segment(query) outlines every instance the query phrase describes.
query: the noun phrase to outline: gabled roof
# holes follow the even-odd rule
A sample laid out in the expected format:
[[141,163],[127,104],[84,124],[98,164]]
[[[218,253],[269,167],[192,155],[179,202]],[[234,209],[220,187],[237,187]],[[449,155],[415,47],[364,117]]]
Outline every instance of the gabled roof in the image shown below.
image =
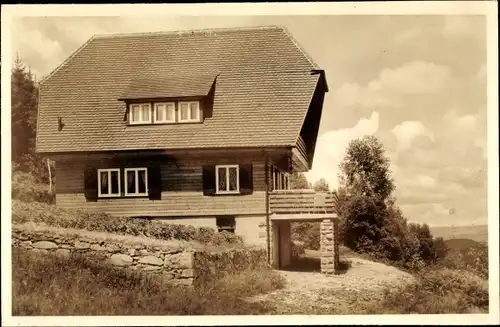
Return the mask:
[[[298,136],[316,86],[321,75],[313,72],[320,69],[305,53],[282,27],[267,27],[224,29],[179,32],[112,35],[93,37],[40,84],[40,93],[37,138],[37,151],[42,152],[107,151],[145,149],[170,149],[193,148],[294,146]],[[199,95],[206,94],[215,82],[212,116],[200,124],[190,124],[127,126],[123,119],[125,103],[117,99],[147,97],[161,93],[164,97]],[[58,132],[59,117],[65,126]]]

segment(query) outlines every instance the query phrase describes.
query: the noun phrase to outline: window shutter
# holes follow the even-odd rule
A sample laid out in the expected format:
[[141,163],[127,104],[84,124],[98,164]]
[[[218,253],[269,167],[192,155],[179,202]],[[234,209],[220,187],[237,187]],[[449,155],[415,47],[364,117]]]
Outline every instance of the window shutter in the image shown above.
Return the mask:
[[160,200],[161,198],[162,187],[161,172],[161,166],[158,164],[152,164],[148,166],[148,187],[149,199],[152,200]]
[[213,165],[205,165],[207,166],[203,166],[202,176],[203,182],[203,194],[206,195],[215,195],[216,193],[216,183],[215,166]]
[[253,179],[252,164],[244,164],[239,166],[239,178],[240,190],[240,194],[252,194],[253,192]]
[[93,202],[97,201],[98,195],[98,184],[97,169],[93,167],[90,167],[85,170],[84,182],[85,194],[87,201],[91,201]]

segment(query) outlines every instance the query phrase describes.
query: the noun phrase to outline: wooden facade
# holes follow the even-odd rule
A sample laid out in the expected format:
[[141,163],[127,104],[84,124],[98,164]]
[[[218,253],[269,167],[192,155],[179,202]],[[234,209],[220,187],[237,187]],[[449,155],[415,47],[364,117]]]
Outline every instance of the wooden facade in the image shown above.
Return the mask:
[[[125,156],[118,160],[114,155],[96,155],[83,157],[77,156],[56,160],[57,170],[56,200],[58,207],[101,211],[117,215],[139,217],[177,217],[227,215],[261,215],[266,214],[266,200],[265,159],[262,153],[237,157],[225,155],[202,156],[198,158],[178,156],[158,156],[153,159],[149,156],[131,158]],[[151,199],[147,197],[125,197],[103,198],[89,199],[86,195],[85,173],[89,169],[103,169],[121,167],[137,167],[150,166],[152,162],[160,169],[161,193],[157,199]],[[225,164],[233,164],[251,166],[252,188],[243,194],[225,195],[208,195],[204,189],[203,172],[205,167]]]

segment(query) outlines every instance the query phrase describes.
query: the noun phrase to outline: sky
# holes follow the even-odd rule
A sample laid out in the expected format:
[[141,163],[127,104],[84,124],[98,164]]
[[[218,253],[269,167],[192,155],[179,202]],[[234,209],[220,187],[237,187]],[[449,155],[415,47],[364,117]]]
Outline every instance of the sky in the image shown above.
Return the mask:
[[311,182],[324,177],[333,188],[337,186],[338,165],[344,157],[346,147],[351,139],[373,134],[381,140],[391,161],[392,175],[395,181],[397,202],[409,220],[433,226],[487,224],[486,73],[486,19],[482,16],[365,16],[252,16],[144,17],[25,17],[14,20],[12,25],[13,59],[16,51],[39,79],[48,74],[94,34],[163,31],[210,28],[273,25],[284,25],[304,49],[326,72],[330,91],[326,95],[313,167],[306,175]]

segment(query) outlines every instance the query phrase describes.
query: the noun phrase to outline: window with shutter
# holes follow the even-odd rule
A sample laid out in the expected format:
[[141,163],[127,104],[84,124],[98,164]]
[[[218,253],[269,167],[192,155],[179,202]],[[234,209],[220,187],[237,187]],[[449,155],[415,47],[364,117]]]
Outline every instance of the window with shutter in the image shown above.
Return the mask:
[[125,182],[125,196],[148,196],[148,180],[147,176],[148,168],[124,168]]
[[241,192],[240,191],[239,165],[217,165],[215,171],[216,181],[215,186],[216,184],[216,194],[233,194]]
[[99,169],[97,173],[97,185],[98,197],[113,197],[120,196],[121,192],[120,183],[120,169],[116,168],[110,169]]

